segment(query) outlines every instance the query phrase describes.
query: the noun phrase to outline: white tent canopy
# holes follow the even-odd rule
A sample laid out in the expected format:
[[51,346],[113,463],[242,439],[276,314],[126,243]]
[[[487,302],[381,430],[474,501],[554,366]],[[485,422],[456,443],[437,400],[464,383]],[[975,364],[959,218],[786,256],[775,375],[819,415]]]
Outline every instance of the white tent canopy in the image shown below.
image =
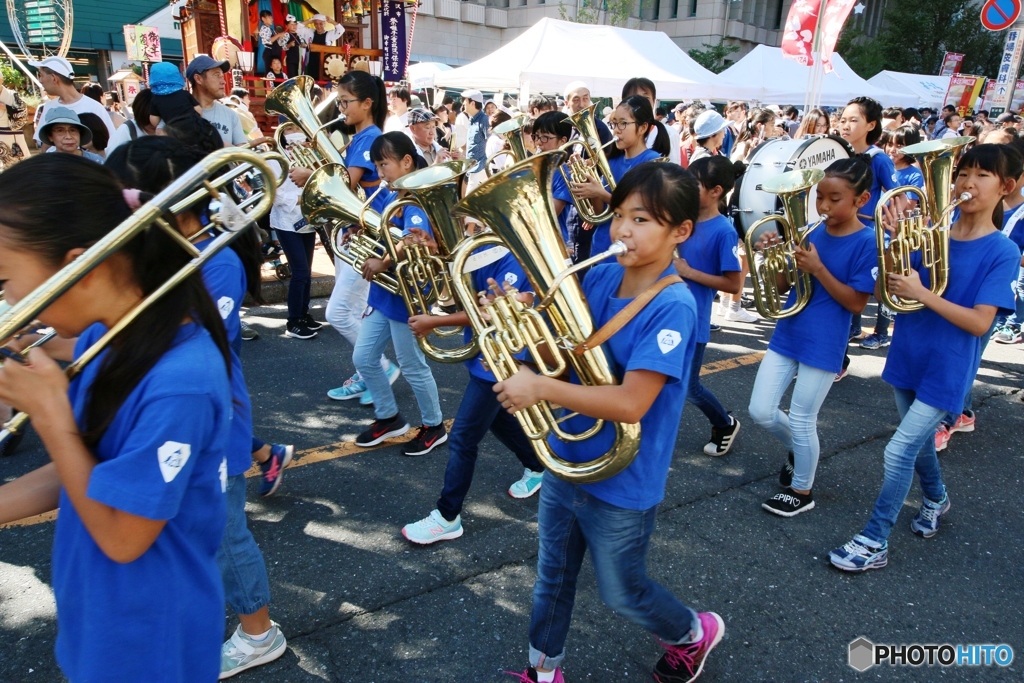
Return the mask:
[[950,76],[930,75],[921,75],[891,71],[881,71],[867,81],[880,88],[897,92],[906,92],[917,96],[919,100],[915,107],[930,107],[936,109],[943,106],[950,80]]
[[437,74],[446,71],[451,71],[452,67],[442,63],[434,62],[422,62],[409,65],[408,70],[408,76],[410,87],[415,90],[419,90],[434,87],[434,81]]
[[465,66],[435,76],[435,86],[455,89],[472,88],[490,91],[526,90],[531,93],[561,93],[571,81],[582,80],[587,84],[593,96],[619,98],[623,84],[630,78],[644,75],[656,83],[658,98],[671,100],[700,98],[721,100],[750,99],[751,90],[743,84],[724,84],[716,75],[700,66],[663,32],[633,30],[603,25],[587,25],[557,20],[546,17],[509,43],[490,54]]
[[[753,50],[718,76],[727,83],[746,86],[753,92],[744,98],[770,104],[802,104],[806,97],[811,69],[783,56],[781,49],[758,44]],[[869,96],[879,101],[884,106],[918,106],[918,96],[907,92],[898,92],[876,87],[859,76],[849,67],[838,53],[832,53],[834,72],[822,75],[820,104],[827,106],[843,106],[851,99],[858,96]]]

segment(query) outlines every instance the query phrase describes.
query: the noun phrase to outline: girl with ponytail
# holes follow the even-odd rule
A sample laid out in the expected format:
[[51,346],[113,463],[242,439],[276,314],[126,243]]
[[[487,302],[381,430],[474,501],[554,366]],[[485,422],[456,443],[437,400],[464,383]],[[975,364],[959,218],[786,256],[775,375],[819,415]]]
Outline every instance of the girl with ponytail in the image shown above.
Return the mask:
[[[0,369],[0,399],[29,414],[52,462],[0,488],[0,524],[58,509],[52,568],[59,627],[55,656],[70,681],[213,681],[219,674],[224,595],[216,554],[225,526],[225,475],[231,417],[230,352],[221,318],[197,273],[166,294],[124,329],[70,384],[58,364],[41,349],[32,349],[25,364],[6,362]],[[120,185],[110,171],[81,157],[53,153],[29,158],[0,175],[0,274],[8,303],[17,303],[133,214]],[[75,358],[190,260],[189,255],[159,228],[152,225],[95,268],[38,316],[65,338],[76,337]]]

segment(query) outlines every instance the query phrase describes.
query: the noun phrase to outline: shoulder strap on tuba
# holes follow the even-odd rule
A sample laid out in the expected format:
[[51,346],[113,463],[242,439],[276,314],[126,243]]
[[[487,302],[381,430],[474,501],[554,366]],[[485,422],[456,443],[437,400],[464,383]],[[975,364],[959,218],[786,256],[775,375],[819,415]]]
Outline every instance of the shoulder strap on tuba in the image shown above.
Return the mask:
[[669,286],[683,282],[682,278],[677,275],[670,275],[660,279],[651,285],[582,343],[573,348],[572,353],[579,356],[591,349],[598,347],[613,336],[637,315],[663,290]]

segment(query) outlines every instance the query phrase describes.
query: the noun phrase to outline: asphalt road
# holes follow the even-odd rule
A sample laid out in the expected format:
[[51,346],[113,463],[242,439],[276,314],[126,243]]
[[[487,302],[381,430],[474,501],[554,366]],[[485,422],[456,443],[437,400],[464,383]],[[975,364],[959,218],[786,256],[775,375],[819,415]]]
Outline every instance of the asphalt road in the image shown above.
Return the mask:
[[[764,514],[759,503],[778,490],[776,476],[786,452],[772,437],[752,424],[746,411],[759,353],[765,350],[772,326],[726,324],[712,339],[705,358],[706,383],[743,424],[735,450],[718,460],[700,451],[711,431],[702,413],[686,408],[648,565],[650,574],[692,607],[720,612],[728,631],[709,660],[702,681],[1023,681],[1024,661],[1005,668],[873,668],[860,675],[847,665],[847,644],[861,635],[876,643],[1007,643],[1024,657],[1022,467],[1024,347],[989,345],[975,388],[978,431],[956,435],[941,459],[953,506],[937,537],[926,541],[911,534],[908,526],[921,497],[913,490],[891,538],[888,568],[853,577],[828,567],[826,553],[861,530],[882,482],[882,451],[898,420],[891,391],[880,379],[885,352],[852,348],[852,374],[832,389],[819,418],[822,453],[813,511],[790,520]],[[283,306],[250,310],[247,319],[262,335],[244,347],[244,362],[259,436],[303,449],[275,498],[259,499],[252,481],[248,511],[252,529],[266,557],[274,597],[271,616],[281,624],[291,647],[279,661],[235,678],[241,682],[484,682],[508,680],[503,670],[524,670],[536,555],[536,500],[514,501],[505,491],[522,473],[517,461],[491,437],[486,440],[463,518],[465,537],[425,548],[411,546],[398,534],[402,525],[429,514],[440,491],[447,455],[445,447],[423,458],[404,459],[394,445],[364,451],[345,444],[373,419],[369,408],[329,401],[324,394],[351,373],[351,348],[329,327],[314,341],[285,339]],[[56,612],[49,584],[53,522],[0,529],[0,681],[54,681],[62,679],[52,657]],[[650,636],[601,605],[588,562],[581,580],[564,668],[567,681],[646,682],[661,650]],[[467,375],[461,366],[434,366],[446,419],[454,416]],[[47,461],[36,437],[30,436],[16,456],[0,462],[5,481]],[[402,412],[413,423],[419,418],[408,384],[395,384]],[[236,625],[229,614],[226,633]]]

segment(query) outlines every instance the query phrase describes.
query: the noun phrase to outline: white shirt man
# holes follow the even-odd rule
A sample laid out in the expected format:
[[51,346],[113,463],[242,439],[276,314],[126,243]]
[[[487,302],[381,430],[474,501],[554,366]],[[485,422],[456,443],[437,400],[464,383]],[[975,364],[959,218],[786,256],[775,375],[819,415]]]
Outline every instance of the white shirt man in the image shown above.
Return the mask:
[[411,98],[408,88],[401,85],[393,87],[389,95],[389,107],[391,114],[386,120],[383,132],[404,131],[408,124],[408,114]]
[[61,106],[72,110],[77,114],[92,113],[98,116],[108,129],[109,136],[113,137],[116,130],[105,107],[94,99],[84,96],[75,88],[73,67],[64,57],[52,56],[38,61],[28,61],[29,65],[37,69],[38,77],[50,99],[37,109],[36,116],[37,125],[34,137],[37,146],[43,147],[44,145],[39,136],[40,122],[44,120],[45,112],[48,107]]

